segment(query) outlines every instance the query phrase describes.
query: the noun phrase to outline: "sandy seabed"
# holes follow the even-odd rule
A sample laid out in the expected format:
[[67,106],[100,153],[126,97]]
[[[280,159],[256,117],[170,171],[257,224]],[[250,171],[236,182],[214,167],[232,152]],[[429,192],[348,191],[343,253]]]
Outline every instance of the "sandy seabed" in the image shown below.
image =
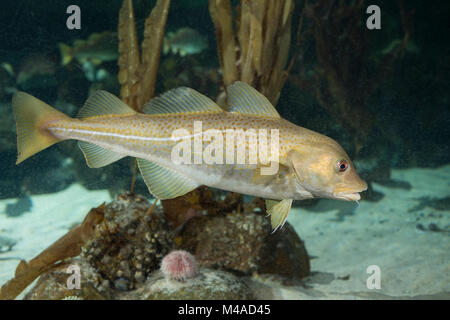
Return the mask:
[[[361,201],[359,207],[352,203],[328,200],[320,200],[317,205],[309,208],[293,208],[288,220],[303,239],[311,258],[312,275],[300,286],[284,286],[271,277],[260,277],[249,280],[258,298],[271,299],[450,299],[450,212],[447,207],[437,208],[423,199],[442,199],[450,197],[450,164],[436,169],[425,169],[417,168],[392,171],[392,178],[397,181],[409,182],[411,189],[388,187],[374,184],[374,189],[385,196],[377,202]],[[89,209],[112,199],[107,191],[90,191],[76,184],[58,193],[32,196],[33,208],[19,217],[9,217],[4,213],[8,204],[14,203],[17,199],[0,200],[0,235],[15,239],[18,243],[9,251],[0,253],[0,286],[12,277],[20,259],[30,260],[68,231],[73,226],[82,221]],[[367,280],[373,273],[367,273],[368,266],[378,266],[380,288],[368,289]]]

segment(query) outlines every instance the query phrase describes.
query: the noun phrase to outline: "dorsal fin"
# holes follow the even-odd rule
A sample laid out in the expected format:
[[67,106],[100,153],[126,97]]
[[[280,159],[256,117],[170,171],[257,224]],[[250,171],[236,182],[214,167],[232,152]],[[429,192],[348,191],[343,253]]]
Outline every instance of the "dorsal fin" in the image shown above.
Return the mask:
[[279,114],[267,98],[255,89],[249,85],[243,82],[237,81],[231,85],[227,87],[228,100],[231,112],[236,112],[244,114],[253,115],[261,115],[276,118],[280,118]]
[[104,115],[109,114],[132,114],[136,113],[136,112],[116,96],[106,91],[102,90],[98,90],[93,94],[89,97],[83,106],[80,110],[77,117],[80,118],[86,118],[94,116]]
[[143,109],[144,113],[149,114],[185,113],[216,112],[221,112],[223,111],[217,104],[207,97],[192,89],[187,87],[178,87],[180,88],[173,89],[163,94],[162,96],[154,98],[146,104],[145,104]]

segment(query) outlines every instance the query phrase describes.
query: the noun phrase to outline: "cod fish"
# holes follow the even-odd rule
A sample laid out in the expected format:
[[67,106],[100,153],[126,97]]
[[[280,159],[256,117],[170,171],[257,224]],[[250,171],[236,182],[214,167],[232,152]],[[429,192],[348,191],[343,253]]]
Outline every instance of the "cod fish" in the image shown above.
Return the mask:
[[170,52],[174,54],[178,54],[183,57],[183,56],[195,54],[199,53],[206,49],[208,46],[207,40],[200,34],[196,30],[186,27],[185,27],[179,29],[174,33],[170,31],[164,39],[163,46],[163,53],[166,54]]
[[[115,96],[105,91],[98,91],[89,97],[76,119],[69,117],[27,93],[17,92],[13,97],[12,103],[17,125],[18,164],[34,154],[62,140],[77,139],[89,167],[94,168],[102,167],[127,156],[136,157],[140,171],[151,194],[160,199],[171,199],[185,194],[202,185],[264,198],[274,231],[285,223],[293,201],[317,197],[354,201],[360,200],[359,192],[366,190],[367,185],[358,175],[348,155],[337,142],[326,136],[296,125],[282,118],[266,97],[250,86],[242,82],[235,82],[227,88],[229,112],[222,110],[215,102],[191,88],[183,87],[171,90],[144,105],[144,113],[138,113]],[[270,150],[270,157],[259,154],[255,161],[235,161],[239,157],[248,158],[264,141],[278,147]],[[246,133],[268,131],[274,134],[269,137],[261,134],[254,139],[245,139]],[[245,140],[236,138],[243,133]],[[227,146],[221,149],[220,144]]]
[[88,61],[97,65],[105,61],[113,61],[118,59],[118,36],[117,32],[106,31],[104,32],[91,34],[86,40],[75,40],[72,47],[63,43],[59,43],[60,54],[62,59],[61,64],[66,65],[70,63],[74,58],[82,64]]

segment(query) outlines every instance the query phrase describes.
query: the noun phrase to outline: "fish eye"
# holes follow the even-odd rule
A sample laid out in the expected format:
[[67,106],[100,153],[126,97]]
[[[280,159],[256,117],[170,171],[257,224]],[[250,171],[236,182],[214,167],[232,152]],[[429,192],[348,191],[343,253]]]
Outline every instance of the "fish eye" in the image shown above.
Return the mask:
[[341,160],[337,162],[336,169],[339,172],[343,172],[347,170],[348,166],[348,162],[345,160]]

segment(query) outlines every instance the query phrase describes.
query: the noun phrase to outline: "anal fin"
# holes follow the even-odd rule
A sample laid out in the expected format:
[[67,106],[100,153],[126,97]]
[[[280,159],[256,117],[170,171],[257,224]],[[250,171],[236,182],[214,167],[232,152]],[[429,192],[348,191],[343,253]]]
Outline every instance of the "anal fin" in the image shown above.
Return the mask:
[[183,195],[193,190],[200,185],[194,181],[175,171],[161,166],[151,161],[141,159],[137,159],[139,168],[146,184],[151,194],[162,200],[175,198]]
[[271,225],[273,229],[273,232],[282,227],[286,221],[292,205],[293,199],[285,199],[280,201],[278,200],[266,200],[266,206],[267,212],[271,217]]
[[119,154],[115,152],[105,149],[97,145],[88,142],[80,141],[79,140],[78,144],[84,155],[86,160],[87,165],[91,168],[99,168],[108,165],[125,157],[126,155]]

